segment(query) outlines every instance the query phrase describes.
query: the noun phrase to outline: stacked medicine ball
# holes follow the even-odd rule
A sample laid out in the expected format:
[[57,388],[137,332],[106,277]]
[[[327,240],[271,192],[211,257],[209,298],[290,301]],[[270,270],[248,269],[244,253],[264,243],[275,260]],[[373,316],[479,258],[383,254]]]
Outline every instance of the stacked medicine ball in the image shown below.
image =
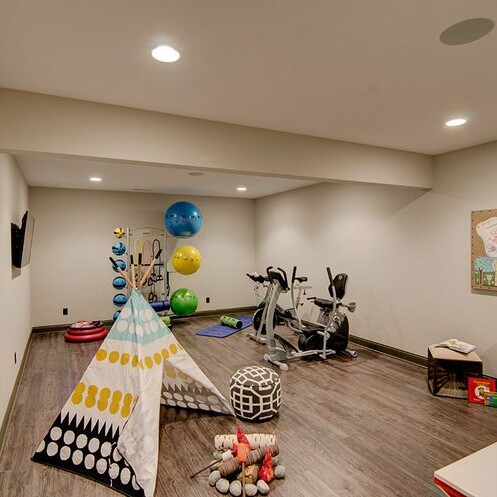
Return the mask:
[[[118,317],[120,313],[120,309],[125,305],[128,299],[127,294],[120,292],[126,288],[126,281],[120,276],[116,276],[111,283],[114,289],[120,291],[113,296],[113,304],[118,308],[113,315],[114,322]],[[120,257],[126,254],[126,245],[121,241],[118,241],[112,245],[112,252],[114,256]],[[117,227],[114,231],[114,236],[119,240],[120,240],[126,236],[126,230],[121,227]],[[120,258],[116,259],[116,263],[122,271],[126,271],[127,266],[125,261]],[[113,271],[117,273],[117,271],[114,267]]]
[[[165,225],[169,234],[177,238],[190,238],[194,236],[199,232],[202,225],[202,215],[197,206],[192,203],[184,201],[173,203],[167,210],[165,216]],[[185,276],[193,274],[200,268],[202,258],[200,252],[194,247],[190,245],[182,245],[175,250],[172,256],[172,265],[176,272]],[[170,301],[171,309],[175,315],[189,315],[196,311],[198,304],[198,299],[194,292],[187,288],[178,288],[171,296]]]

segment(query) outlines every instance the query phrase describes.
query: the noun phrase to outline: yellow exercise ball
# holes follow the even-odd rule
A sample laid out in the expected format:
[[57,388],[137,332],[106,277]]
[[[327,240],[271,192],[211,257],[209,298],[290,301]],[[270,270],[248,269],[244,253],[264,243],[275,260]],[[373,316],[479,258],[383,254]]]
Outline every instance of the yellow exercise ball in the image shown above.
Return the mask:
[[201,254],[194,246],[185,245],[177,248],[174,252],[172,258],[172,263],[175,270],[179,273],[185,275],[189,275],[195,273],[199,269],[201,262]]

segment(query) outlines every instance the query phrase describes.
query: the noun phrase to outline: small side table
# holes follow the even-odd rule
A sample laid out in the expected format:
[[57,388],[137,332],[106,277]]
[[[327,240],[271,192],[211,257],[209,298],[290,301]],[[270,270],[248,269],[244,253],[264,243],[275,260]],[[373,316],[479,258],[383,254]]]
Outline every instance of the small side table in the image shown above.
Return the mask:
[[430,392],[434,395],[458,398],[467,398],[467,381],[468,377],[481,377],[483,371],[482,360],[474,351],[466,355],[446,348],[431,345],[428,349],[428,385]]

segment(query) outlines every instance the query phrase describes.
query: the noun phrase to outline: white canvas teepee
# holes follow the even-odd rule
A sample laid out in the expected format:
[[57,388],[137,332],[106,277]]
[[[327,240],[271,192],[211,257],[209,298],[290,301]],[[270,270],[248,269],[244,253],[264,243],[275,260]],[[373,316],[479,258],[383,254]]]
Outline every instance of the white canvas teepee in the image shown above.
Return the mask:
[[233,414],[231,406],[189,355],[139,292],[133,289],[129,300],[54,423],[33,456],[34,461],[58,467],[95,480],[131,497],[152,497],[155,489],[158,458],[159,411],[161,404]]

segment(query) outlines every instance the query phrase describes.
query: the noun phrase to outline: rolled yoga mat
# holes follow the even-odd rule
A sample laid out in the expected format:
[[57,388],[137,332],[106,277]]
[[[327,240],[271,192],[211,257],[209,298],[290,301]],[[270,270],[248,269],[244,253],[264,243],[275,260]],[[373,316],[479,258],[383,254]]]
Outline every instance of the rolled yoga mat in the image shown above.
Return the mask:
[[223,324],[218,324],[207,329],[197,332],[196,335],[202,336],[206,336],[216,338],[224,338],[229,336],[243,329],[252,325],[252,317],[242,317],[240,318],[235,318],[242,322],[242,327],[238,329],[227,326]]
[[236,318],[224,315],[220,317],[220,322],[223,324],[236,329],[238,330],[242,328],[244,323],[240,320]]
[[170,309],[170,301],[168,300],[163,300],[161,301],[153,302],[150,304],[153,309],[157,312],[159,312],[166,311]]

